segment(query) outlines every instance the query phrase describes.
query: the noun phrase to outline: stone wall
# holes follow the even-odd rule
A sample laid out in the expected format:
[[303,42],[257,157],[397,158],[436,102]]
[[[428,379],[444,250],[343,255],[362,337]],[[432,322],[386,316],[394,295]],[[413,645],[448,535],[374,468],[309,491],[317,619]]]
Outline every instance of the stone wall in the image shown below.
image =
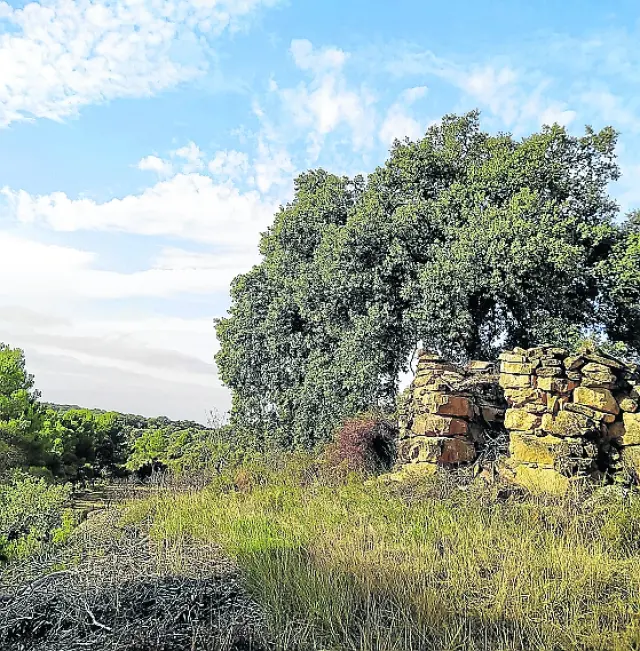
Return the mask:
[[439,467],[452,468],[490,460],[502,476],[528,488],[548,492],[564,492],[571,483],[588,480],[640,483],[640,376],[637,368],[596,350],[585,350],[578,355],[571,355],[562,348],[542,346],[525,350],[517,348],[499,355],[499,371],[493,363],[476,361],[463,368],[428,352],[421,351],[414,380],[399,400],[399,420],[398,463],[401,468],[433,472]]
[[500,381],[509,407],[505,416],[505,426],[509,434],[509,456],[505,463],[506,472],[518,483],[533,489],[554,492],[565,491],[572,481],[591,479],[637,480],[640,467],[640,415],[638,411],[638,391],[640,387],[638,369],[599,351],[587,350],[578,355],[570,355],[565,349],[547,346],[524,350],[517,348],[500,355]]
[[500,431],[505,409],[504,400],[498,383],[495,365],[489,362],[473,362],[466,368],[459,367],[435,355],[422,351],[420,354],[415,379],[399,400],[399,419],[400,435],[398,445],[398,465],[432,473],[438,466],[452,468],[474,462],[487,441],[496,431]]

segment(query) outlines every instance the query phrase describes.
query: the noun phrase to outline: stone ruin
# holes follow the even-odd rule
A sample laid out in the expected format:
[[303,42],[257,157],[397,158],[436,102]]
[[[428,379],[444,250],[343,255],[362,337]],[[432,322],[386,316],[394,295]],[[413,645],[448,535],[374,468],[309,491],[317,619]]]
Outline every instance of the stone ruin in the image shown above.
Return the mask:
[[420,352],[415,378],[399,400],[398,464],[401,468],[430,473],[439,467],[454,468],[475,465],[480,469],[489,467],[506,479],[538,492],[565,492],[572,482],[588,481],[640,483],[640,374],[637,366],[625,363],[600,351],[587,349],[575,356],[558,347],[542,346],[528,349],[515,348],[500,355],[498,369],[493,363],[475,361],[463,368],[425,351]]

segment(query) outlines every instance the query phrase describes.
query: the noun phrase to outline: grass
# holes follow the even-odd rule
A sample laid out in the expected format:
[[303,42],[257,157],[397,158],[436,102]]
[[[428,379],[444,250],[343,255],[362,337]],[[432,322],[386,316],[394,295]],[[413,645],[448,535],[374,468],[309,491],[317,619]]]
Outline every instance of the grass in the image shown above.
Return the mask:
[[274,465],[251,464],[220,477],[205,490],[176,494],[165,493],[129,506],[123,521],[151,520],[151,536],[170,544],[193,539],[218,545],[237,562],[253,595],[266,608],[273,633],[287,649],[354,649],[388,651],[393,649],[502,650],[640,650],[640,497],[606,489],[548,500],[524,496],[471,481],[456,482],[444,475],[397,484],[350,475],[338,477],[319,472],[314,459],[292,456]]

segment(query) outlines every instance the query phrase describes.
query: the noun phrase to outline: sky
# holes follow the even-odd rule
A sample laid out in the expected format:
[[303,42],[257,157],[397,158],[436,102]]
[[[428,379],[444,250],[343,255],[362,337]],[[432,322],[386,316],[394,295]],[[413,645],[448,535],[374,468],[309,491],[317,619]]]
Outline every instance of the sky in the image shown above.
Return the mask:
[[295,174],[317,166],[339,174],[368,173],[383,162],[394,138],[417,138],[444,114],[481,109],[483,128],[523,136],[557,121],[576,134],[610,124],[620,131],[619,158],[623,176],[610,190],[624,212],[640,206],[640,8],[635,0],[536,0],[457,1],[407,0],[53,0],[42,2],[0,2],[0,341],[23,348],[44,400],[144,414],[205,421],[210,410],[227,411],[231,396],[218,379],[213,357],[218,348],[212,321],[228,310],[230,280],[260,261],[256,246],[278,207],[291,199]]

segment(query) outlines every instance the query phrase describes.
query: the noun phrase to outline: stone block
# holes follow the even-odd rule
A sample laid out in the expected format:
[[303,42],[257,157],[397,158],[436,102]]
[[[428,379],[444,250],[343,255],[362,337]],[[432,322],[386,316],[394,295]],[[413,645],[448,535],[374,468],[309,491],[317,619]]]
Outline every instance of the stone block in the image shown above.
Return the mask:
[[575,403],[584,405],[598,411],[614,414],[618,414],[620,411],[618,404],[610,390],[599,388],[590,388],[581,386],[575,389],[573,395],[573,399]]
[[541,425],[542,420],[539,415],[530,413],[523,409],[517,409],[509,408],[505,414],[505,426],[508,430],[527,431],[532,431]]
[[627,412],[634,413],[638,411],[638,401],[628,396],[621,395],[623,396],[617,396],[617,400],[620,408],[623,412]]
[[595,422],[612,423],[616,420],[616,415],[599,411],[598,411],[584,405],[575,403],[569,403],[564,406],[564,410],[583,415],[595,421]]
[[620,440],[621,445],[640,445],[640,414],[636,413],[623,413],[623,425],[624,431]]
[[495,365],[493,362],[476,360],[469,361],[468,368],[469,372],[474,373],[493,373],[495,370]]
[[509,352],[503,352],[497,357],[501,361],[515,363],[525,363],[527,360],[526,356]]
[[536,370],[536,375],[539,377],[546,378],[562,376],[563,375],[563,371],[562,367],[558,366],[548,366],[546,367],[541,367]]
[[454,396],[438,393],[429,392],[422,395],[418,400],[418,405],[429,413],[434,414],[459,417],[470,419],[473,415],[473,407],[469,398],[461,396]]
[[413,435],[438,437],[447,436],[467,436],[469,429],[469,425],[467,421],[461,419],[431,414],[419,414],[413,419],[412,431]]
[[526,404],[536,403],[538,404],[545,405],[547,401],[547,397],[543,392],[536,389],[528,388],[524,389],[507,389],[503,392],[507,401],[511,406],[518,407],[524,406]]
[[558,367],[562,366],[562,360],[554,357],[544,357],[541,359],[541,363],[543,367],[554,367],[558,366]]
[[552,421],[545,420],[544,429],[559,437],[583,437],[594,431],[597,427],[595,421],[583,414],[573,412],[566,410],[558,412],[556,416],[552,418]]
[[566,357],[563,361],[563,365],[567,371],[576,371],[582,367],[583,367],[586,361],[582,356],[572,356]]
[[500,374],[499,379],[500,386],[506,389],[519,389],[530,388],[532,384],[531,377],[526,375],[522,375]]
[[524,375],[529,375],[533,374],[534,370],[539,365],[536,363],[526,362],[522,363],[506,362],[502,361],[500,365],[500,372],[505,374]]
[[600,364],[616,370],[624,370],[624,364],[619,361],[609,357],[602,354],[594,353],[587,353],[583,355],[586,360]]
[[501,422],[504,420],[505,414],[505,410],[501,408],[489,405],[484,405],[480,407],[480,413],[484,421],[488,423]]
[[404,442],[400,453],[402,461],[413,464],[422,463],[432,463],[440,465],[457,465],[472,462],[476,457],[476,452],[472,443],[464,439],[457,438],[420,436]]
[[574,390],[577,386],[576,382],[567,379],[555,377],[540,377],[537,381],[537,386],[539,389],[553,393],[562,394],[567,394]]
[[512,462],[529,464],[542,468],[556,468],[572,458],[581,459],[584,455],[584,448],[582,440],[578,438],[562,438],[550,435],[540,437],[529,434],[511,433],[509,452]]

